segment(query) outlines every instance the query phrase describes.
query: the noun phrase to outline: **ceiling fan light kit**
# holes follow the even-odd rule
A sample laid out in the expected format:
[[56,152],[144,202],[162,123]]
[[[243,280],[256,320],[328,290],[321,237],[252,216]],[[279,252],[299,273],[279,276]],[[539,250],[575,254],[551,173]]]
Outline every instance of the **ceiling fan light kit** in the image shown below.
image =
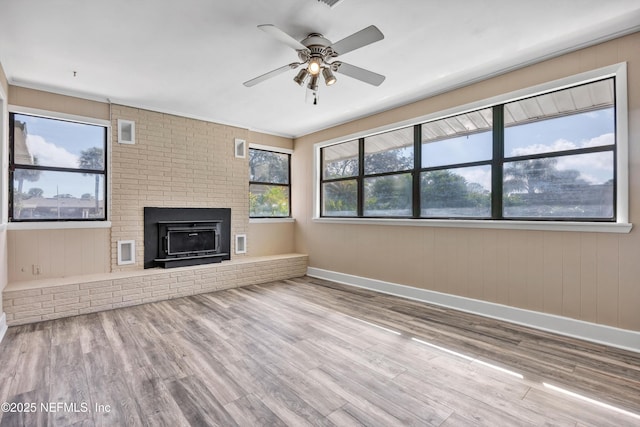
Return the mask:
[[319,57],[312,57],[309,61],[308,70],[311,75],[318,75],[322,67],[323,59]]
[[334,72],[340,73],[372,85],[378,86],[384,81],[385,77],[374,72],[335,60],[339,56],[383,39],[384,35],[378,28],[372,25],[349,36],[333,44],[322,35],[317,33],[310,33],[303,41],[298,41],[274,25],[270,24],[264,24],[257,27],[269,34],[277,40],[296,50],[300,62],[295,62],[271,71],[243,83],[247,87],[253,86],[263,81],[289,70],[304,66],[292,80],[302,87],[307,79],[309,80],[307,87],[313,94],[313,104],[317,105],[318,78],[321,73],[327,87],[337,82]]
[[323,76],[325,80],[326,85],[329,86],[333,85],[337,80],[335,76],[332,72],[330,68],[329,68],[324,67],[322,71]]
[[304,83],[309,73],[306,68],[302,68],[299,72],[293,79],[298,85],[302,86]]
[[308,88],[309,89],[313,91],[317,91],[318,89],[318,75],[316,74],[314,75],[312,75],[309,81]]

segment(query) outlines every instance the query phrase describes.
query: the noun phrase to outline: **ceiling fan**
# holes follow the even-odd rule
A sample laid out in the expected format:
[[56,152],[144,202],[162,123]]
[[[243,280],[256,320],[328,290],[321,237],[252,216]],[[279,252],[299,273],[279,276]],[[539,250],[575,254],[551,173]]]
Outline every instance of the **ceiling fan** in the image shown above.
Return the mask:
[[300,42],[271,23],[257,26],[262,30],[277,40],[296,50],[300,61],[285,65],[243,83],[248,88],[289,70],[303,67],[292,80],[302,87],[308,79],[307,88],[311,91],[312,103],[317,104],[318,81],[321,73],[327,87],[338,81],[333,73],[336,72],[378,87],[385,80],[385,76],[373,72],[335,59],[339,56],[381,40],[385,37],[378,28],[372,25],[357,32],[337,42],[333,43],[322,35],[317,33],[312,33]]

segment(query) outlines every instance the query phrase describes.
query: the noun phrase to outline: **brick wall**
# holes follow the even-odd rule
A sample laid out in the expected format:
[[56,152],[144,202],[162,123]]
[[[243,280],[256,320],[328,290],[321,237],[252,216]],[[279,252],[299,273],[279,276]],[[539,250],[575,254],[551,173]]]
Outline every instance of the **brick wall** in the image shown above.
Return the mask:
[[60,279],[58,285],[29,288],[29,282],[23,282],[19,287],[11,283],[4,292],[4,310],[7,316],[7,323],[12,326],[106,310],[243,286],[302,276],[306,274],[308,260],[306,255],[291,254],[250,258],[242,258],[217,264],[169,269],[156,269],[133,272],[124,272],[101,275],[91,278],[87,276],[76,276],[72,278]]
[[[110,163],[111,183],[110,205],[112,226],[111,231],[111,271],[128,271],[142,269],[144,255],[143,242],[143,210],[144,206],[157,207],[187,207],[232,208],[231,232],[232,258],[244,256],[234,254],[235,234],[247,234],[249,211],[248,184],[248,159],[234,158],[234,138],[248,139],[249,130],[125,106],[112,105],[112,146]],[[123,266],[117,265],[117,240],[136,240],[136,264]],[[131,120],[135,122],[135,145],[118,144],[117,139],[117,119]]]

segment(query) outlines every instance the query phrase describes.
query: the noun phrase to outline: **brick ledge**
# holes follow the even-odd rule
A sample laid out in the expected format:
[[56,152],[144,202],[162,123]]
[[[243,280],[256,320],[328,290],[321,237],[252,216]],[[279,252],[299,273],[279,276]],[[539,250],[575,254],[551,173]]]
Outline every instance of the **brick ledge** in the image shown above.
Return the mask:
[[55,278],[48,278],[35,280],[12,282],[8,284],[1,292],[8,292],[62,286],[78,283],[86,283],[109,280],[153,275],[162,272],[178,272],[196,270],[217,270],[229,266],[235,266],[239,264],[250,264],[267,261],[285,259],[293,259],[299,257],[307,257],[306,254],[289,253],[291,254],[283,254],[253,257],[243,257],[221,262],[221,263],[182,267],[178,267],[169,269],[155,268],[139,270],[140,269],[107,273],[102,273],[83,275],[77,275]]
[[167,269],[152,269],[72,277],[12,283],[3,290],[3,309],[7,317],[7,324],[11,326],[85,314],[226,289],[303,276],[307,271],[308,256],[303,254],[287,254],[275,256],[247,257],[215,264]]

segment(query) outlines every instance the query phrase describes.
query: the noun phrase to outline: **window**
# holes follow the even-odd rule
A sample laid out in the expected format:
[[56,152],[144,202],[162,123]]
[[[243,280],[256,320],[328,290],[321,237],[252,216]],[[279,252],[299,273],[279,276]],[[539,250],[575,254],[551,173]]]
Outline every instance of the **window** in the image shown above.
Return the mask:
[[364,138],[363,142],[364,156],[364,171],[363,186],[364,194],[363,215],[373,217],[410,217],[412,213],[412,176],[411,171],[414,165],[414,137],[412,128],[405,128]]
[[320,185],[321,216],[329,217],[379,217],[452,219],[590,221],[616,222],[616,214],[616,122],[615,77],[610,77],[455,115],[439,118],[396,130],[320,148],[322,170]]
[[420,128],[421,136],[420,209],[420,216],[424,218],[491,218],[491,163],[493,151],[493,110],[488,108],[422,124]]
[[250,211],[250,218],[267,218],[290,217],[290,154],[253,148],[249,148],[249,157],[250,181],[249,185]]
[[[405,128],[327,147],[322,150],[322,211],[324,216],[408,217],[412,215],[412,170],[414,166],[414,137],[412,128]],[[362,198],[357,196],[363,194]]]
[[503,214],[505,218],[546,219],[590,219],[613,220],[615,203],[614,185],[616,133],[615,126],[614,79],[608,79],[506,104],[504,110]]
[[322,151],[322,172],[324,181],[321,185],[322,189],[322,214],[328,216],[356,216],[358,213],[357,207],[358,203],[358,180],[354,178],[359,175],[360,156],[359,155],[359,141],[355,140],[333,146],[327,147]]
[[11,221],[101,220],[106,220],[106,156],[107,130],[105,126],[48,118],[25,114],[10,113],[10,204],[9,215]]

